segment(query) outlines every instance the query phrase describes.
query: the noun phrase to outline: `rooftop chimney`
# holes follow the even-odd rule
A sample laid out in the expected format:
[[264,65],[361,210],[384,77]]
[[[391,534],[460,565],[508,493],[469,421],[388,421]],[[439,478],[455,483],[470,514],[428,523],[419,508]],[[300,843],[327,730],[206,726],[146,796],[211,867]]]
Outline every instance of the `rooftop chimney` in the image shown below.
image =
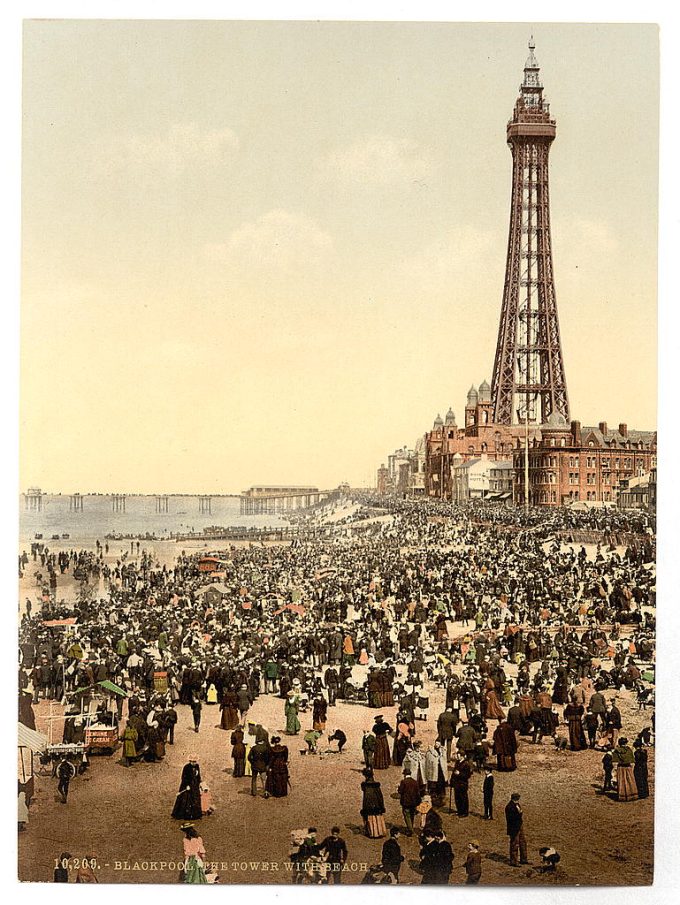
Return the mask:
[[608,427],[606,422],[600,422],[598,426],[599,429],[605,438],[606,437],[608,433]]
[[628,434],[628,431],[627,424],[623,423],[621,423],[618,428],[619,432],[620,433],[622,437],[627,438]]
[[581,426],[580,421],[575,421],[575,420],[571,422],[571,431],[575,447],[576,446],[581,446],[582,441]]

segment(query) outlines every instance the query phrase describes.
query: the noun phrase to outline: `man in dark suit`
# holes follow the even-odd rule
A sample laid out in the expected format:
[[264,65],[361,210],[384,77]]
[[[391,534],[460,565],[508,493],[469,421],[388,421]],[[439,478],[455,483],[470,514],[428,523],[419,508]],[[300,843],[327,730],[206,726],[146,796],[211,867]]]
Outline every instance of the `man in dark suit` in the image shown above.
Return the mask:
[[[523,814],[522,809],[519,803],[520,799],[519,793],[512,793],[511,798],[505,808],[506,824],[506,831],[509,838],[510,848],[509,852],[510,862],[511,866],[518,866],[518,864],[528,864],[527,849],[523,826]],[[517,856],[519,850],[520,860],[518,863]]]
[[[263,740],[259,740],[251,749],[248,755],[248,759],[251,765],[252,776],[251,781],[251,795],[257,796],[257,778],[261,775],[261,780],[264,788],[267,770],[271,757],[271,748]],[[269,797],[268,793],[265,790],[265,797]]]
[[458,719],[456,715],[451,707],[447,707],[439,716],[437,720],[437,725],[438,739],[442,744],[446,743],[446,751],[447,761],[451,761],[451,753],[452,741],[456,734]]
[[485,771],[485,775],[483,783],[484,820],[489,820],[493,819],[493,810],[494,778],[492,771],[488,768]]
[[333,666],[329,666],[324,673],[324,682],[327,690],[329,706],[335,706],[338,693],[339,678],[337,670]]
[[327,862],[330,866],[330,881],[336,884],[340,884],[342,879],[342,871],[348,855],[348,851],[346,843],[340,836],[340,829],[337,825],[331,828],[331,835],[325,838],[320,846],[320,852],[326,852]]
[[422,872],[422,885],[432,885],[438,883],[438,843],[431,831],[425,831],[423,841],[424,843],[420,851],[420,868]]
[[453,868],[454,854],[452,847],[446,838],[443,831],[438,831],[436,835],[437,851],[436,855],[437,865],[437,883],[443,885],[448,885],[451,872]]
[[472,767],[469,762],[460,752],[450,776],[450,785],[453,790],[457,814],[460,818],[469,816],[469,781],[473,771]]
[[607,728],[612,732],[612,747],[615,748],[618,742],[619,734],[622,728],[622,720],[620,711],[616,703],[617,698],[613,698],[611,707],[606,715],[607,723]]
[[606,725],[606,700],[604,696],[601,692],[597,691],[593,693],[590,699],[588,710],[597,716],[601,722],[603,729]]
[[381,865],[385,873],[393,875],[398,884],[400,868],[404,860],[398,840],[400,834],[397,827],[390,828],[390,838],[383,844],[381,860]]
[[397,789],[407,831],[407,835],[413,836],[413,822],[415,817],[416,809],[421,802],[421,796],[419,784],[410,774],[408,770],[403,770],[403,778]]

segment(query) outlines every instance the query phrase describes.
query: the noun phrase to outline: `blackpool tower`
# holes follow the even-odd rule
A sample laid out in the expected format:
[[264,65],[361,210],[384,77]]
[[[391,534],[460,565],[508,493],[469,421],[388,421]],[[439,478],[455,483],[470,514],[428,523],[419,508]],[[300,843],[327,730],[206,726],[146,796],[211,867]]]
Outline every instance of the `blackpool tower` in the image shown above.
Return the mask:
[[524,77],[512,117],[507,127],[507,140],[513,160],[510,222],[502,306],[492,383],[493,421],[500,424],[533,424],[569,420],[569,407],[559,329],[553,273],[550,226],[548,164],[550,146],[556,135],[556,122],[550,116],[548,101],[544,96],[532,38],[529,43],[529,55],[524,68]]

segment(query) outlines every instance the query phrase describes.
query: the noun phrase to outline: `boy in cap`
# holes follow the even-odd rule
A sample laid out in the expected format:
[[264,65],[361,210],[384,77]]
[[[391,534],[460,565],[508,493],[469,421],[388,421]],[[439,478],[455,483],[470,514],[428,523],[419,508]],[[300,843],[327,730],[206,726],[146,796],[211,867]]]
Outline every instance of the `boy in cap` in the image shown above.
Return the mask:
[[478,883],[481,878],[482,867],[481,860],[481,855],[479,849],[479,843],[476,839],[470,841],[468,845],[468,851],[466,859],[463,866],[466,872],[466,884],[470,885]]

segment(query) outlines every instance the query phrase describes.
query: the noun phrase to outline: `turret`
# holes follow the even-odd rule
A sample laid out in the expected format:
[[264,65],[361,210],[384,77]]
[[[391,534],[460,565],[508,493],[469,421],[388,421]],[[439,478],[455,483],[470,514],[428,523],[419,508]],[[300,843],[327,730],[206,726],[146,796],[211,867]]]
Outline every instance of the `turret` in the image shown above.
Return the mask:
[[478,396],[477,417],[475,422],[479,425],[486,425],[492,422],[491,399],[491,387],[485,379],[479,387]]
[[476,422],[476,412],[478,401],[478,393],[473,384],[467,394],[467,400],[465,412],[465,427],[473,426]]

